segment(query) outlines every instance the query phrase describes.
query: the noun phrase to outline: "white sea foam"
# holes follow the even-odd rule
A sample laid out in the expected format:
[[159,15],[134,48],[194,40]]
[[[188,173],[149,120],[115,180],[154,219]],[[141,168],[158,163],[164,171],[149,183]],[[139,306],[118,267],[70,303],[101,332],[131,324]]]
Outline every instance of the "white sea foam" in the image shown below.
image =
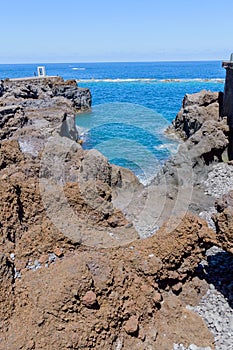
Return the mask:
[[90,129],[79,126],[76,124],[76,128],[80,137],[83,139],[85,139],[89,131],[89,130]]
[[168,150],[171,154],[175,154],[177,151],[178,146],[177,144],[169,143],[165,143],[158,145],[154,146],[153,145],[154,149],[159,150]]
[[[174,79],[176,78],[166,79],[146,78],[119,78],[113,79],[109,78],[99,79],[92,78],[90,79],[80,79],[76,81],[78,82],[95,83],[99,83],[103,82],[108,83],[128,83],[133,82],[154,83],[171,83],[200,82],[223,83],[224,83],[224,79],[220,78],[204,78],[184,79]],[[71,68],[74,69],[76,68]]]
[[85,68],[81,67],[73,67],[72,70],[85,70]]

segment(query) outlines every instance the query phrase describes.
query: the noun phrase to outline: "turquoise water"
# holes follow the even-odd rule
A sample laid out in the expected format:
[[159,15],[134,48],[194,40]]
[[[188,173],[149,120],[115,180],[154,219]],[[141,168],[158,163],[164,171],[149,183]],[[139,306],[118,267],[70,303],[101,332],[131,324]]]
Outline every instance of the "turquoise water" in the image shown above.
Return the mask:
[[84,148],[88,149],[95,148],[102,152],[112,163],[130,168],[140,179],[143,183],[147,183],[154,177],[165,160],[175,153],[178,146],[177,142],[166,137],[164,131],[175,117],[181,107],[183,98],[186,93],[194,93],[204,89],[215,91],[223,91],[224,73],[220,62],[182,62],[177,63],[129,64],[115,66],[113,71],[111,65],[106,67],[109,71],[101,71],[92,78],[88,77],[79,79],[79,87],[89,87],[93,96],[93,105],[92,112],[77,116],[77,124],[80,128],[80,132],[84,141]]
[[153,110],[137,104],[127,103],[118,103],[116,102],[97,105],[93,107],[92,112],[78,115],[77,120],[79,131],[84,141],[84,147],[87,149],[96,148],[106,156],[112,163],[129,168],[136,173],[142,181],[146,183],[155,175],[163,161],[176,151],[177,143],[164,137],[164,130],[169,124],[167,120]]
[[[112,163],[128,167],[136,173],[142,181],[146,183],[154,176],[165,159],[175,152],[178,143],[165,137],[164,131],[174,118],[181,107],[183,97],[187,93],[194,93],[204,89],[215,91],[223,91],[224,85],[225,71],[221,66],[221,61],[212,61],[208,62],[151,62],[129,63],[79,63],[45,64],[48,75],[58,75],[66,79],[76,79],[80,87],[90,87],[93,99],[92,113],[86,113],[77,117],[77,123],[84,142],[84,149],[96,148],[109,158]],[[32,76],[38,64],[0,65],[0,78]]]

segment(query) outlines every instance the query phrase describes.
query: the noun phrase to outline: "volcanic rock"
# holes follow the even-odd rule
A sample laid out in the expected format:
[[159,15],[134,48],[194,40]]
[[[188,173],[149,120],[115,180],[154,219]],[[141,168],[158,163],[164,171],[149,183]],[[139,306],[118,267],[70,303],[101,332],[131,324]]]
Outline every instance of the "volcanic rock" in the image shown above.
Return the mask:
[[233,253],[233,191],[230,191],[230,192],[217,201],[216,202],[216,208],[218,212],[218,213],[213,215],[213,219],[215,223],[216,227],[216,233],[218,244],[224,249],[230,252],[231,253]]
[[[195,111],[202,108],[205,116],[199,123],[194,124],[190,113],[189,138],[175,157],[167,162],[151,186],[144,188],[130,171],[110,164],[106,158],[97,151],[85,151],[77,142],[74,114],[90,107],[91,99],[89,90],[79,89],[74,81],[65,82],[57,78],[38,81],[3,81],[0,100],[2,129],[0,147],[0,235],[1,257],[0,261],[1,295],[1,336],[0,349],[79,349],[172,349],[173,344],[212,346],[213,338],[201,318],[185,308],[184,293],[187,301],[190,296],[184,286],[191,281],[198,265],[205,255],[206,250],[216,242],[216,235],[203,220],[187,212],[193,185],[193,172],[196,183],[202,166],[209,167],[212,161],[219,161],[226,144],[227,129],[223,121],[214,120],[215,129],[205,118],[217,112],[219,97],[206,92],[194,97],[187,96],[182,108]],[[224,206],[221,215],[230,208]],[[140,235],[148,239],[139,240]],[[222,228],[219,220],[219,233]]]
[[127,334],[134,335],[138,330],[139,325],[137,316],[131,316],[127,322],[125,324],[124,328]]
[[183,100],[182,108],[176,117],[172,124],[172,127],[169,127],[168,131],[169,133],[173,130],[178,133],[180,137],[185,139],[188,138],[201,128],[204,122],[208,120],[217,121],[219,120],[220,113],[222,101],[222,93],[218,93],[202,90],[203,91],[193,94],[186,94]]
[[97,299],[96,294],[92,291],[87,291],[82,300],[82,302],[85,306],[89,308],[93,308],[97,303]]

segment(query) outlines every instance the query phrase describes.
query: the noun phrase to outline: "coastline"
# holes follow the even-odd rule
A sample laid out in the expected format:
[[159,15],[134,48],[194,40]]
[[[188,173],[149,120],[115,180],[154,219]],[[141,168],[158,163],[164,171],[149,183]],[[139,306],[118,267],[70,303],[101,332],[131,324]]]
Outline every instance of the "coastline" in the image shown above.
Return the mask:
[[[48,329],[56,347],[67,348],[67,335],[73,339],[73,346],[100,348],[115,347],[128,349],[133,346],[156,346],[162,349],[172,346],[178,340],[187,346],[193,343],[200,346],[212,346],[213,339],[204,323],[190,311],[183,311],[184,305],[182,291],[188,288],[187,296],[194,294],[193,299],[197,302],[204,293],[205,288],[196,281],[194,271],[210,246],[217,244],[231,252],[231,242],[227,238],[225,243],[210,229],[205,221],[188,213],[172,223],[173,218],[164,225],[165,219],[178,214],[189,204],[189,209],[198,214],[202,208],[208,211],[209,197],[204,198],[203,182],[227,146],[227,121],[219,120],[216,96],[208,92],[202,92],[197,96],[186,96],[186,107],[191,107],[188,114],[183,110],[173,125],[178,129],[184,128],[179,120],[191,121],[197,108],[203,109],[199,113],[205,117],[195,129],[188,127],[190,133],[184,148],[165,163],[163,170],[150,186],[143,188],[131,171],[109,164],[107,159],[95,150],[85,151],[76,142],[60,144],[57,150],[53,148],[59,136],[63,140],[79,140],[74,127],[76,109],[88,110],[92,104],[89,90],[79,90],[74,82],[65,82],[59,78],[56,82],[47,81],[45,86],[5,82],[1,84],[0,109],[3,124],[1,128],[1,191],[2,197],[1,220],[1,268],[3,280],[0,294],[4,296],[2,311],[3,347],[9,346],[13,349],[31,343],[31,348],[49,349],[51,340],[46,336]],[[26,324],[28,316],[32,322],[40,326],[39,337],[35,332],[32,340],[27,334],[27,329],[21,337],[19,329],[23,319]],[[86,318],[86,325],[79,323],[83,338],[63,323],[75,325],[78,320],[73,318],[73,314]],[[61,219],[62,224],[70,217],[71,231],[66,225],[61,228],[48,216],[48,203],[57,219]],[[46,187],[38,188],[38,180],[45,186],[47,180],[50,186],[55,184],[58,194],[52,203],[54,186],[44,196],[42,202],[40,197]],[[61,189],[68,199],[69,207],[68,216],[60,213],[66,204],[60,196]],[[53,291],[47,301],[48,291],[45,287],[53,279]],[[59,160],[66,163],[65,176],[59,170]],[[215,223],[219,224],[226,208],[215,216]],[[31,296],[35,293],[33,286],[37,284],[38,298],[35,304]],[[163,328],[164,317],[169,317],[168,328]],[[193,197],[186,198],[187,192],[194,187]],[[140,234],[145,238],[156,231],[156,235],[143,240],[138,239]],[[44,151],[47,141],[52,138],[54,142]],[[14,332],[9,344],[8,329]],[[165,331],[169,333],[166,340],[162,339]],[[82,235],[76,235],[77,224]],[[30,309],[34,309],[34,315],[29,316]],[[92,326],[92,338],[88,335]],[[188,168],[191,172],[193,179],[189,177]],[[212,206],[215,198],[210,198]],[[78,223],[74,221],[78,213]],[[85,277],[80,284],[81,275]],[[43,209],[46,202],[47,212]],[[142,296],[137,300],[138,293]],[[186,322],[182,321],[185,314]]]

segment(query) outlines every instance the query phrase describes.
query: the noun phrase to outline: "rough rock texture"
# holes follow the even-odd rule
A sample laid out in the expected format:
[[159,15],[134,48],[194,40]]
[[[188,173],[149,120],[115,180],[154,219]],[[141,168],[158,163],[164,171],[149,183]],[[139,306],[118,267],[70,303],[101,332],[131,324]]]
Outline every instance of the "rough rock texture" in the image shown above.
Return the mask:
[[[78,143],[74,142],[78,136],[74,127],[74,114],[77,109],[85,109],[91,104],[89,91],[77,89],[76,83],[56,79],[51,81],[4,82],[0,100],[1,108],[19,107],[11,118],[1,118],[3,135],[0,142],[0,280],[0,314],[1,318],[0,349],[16,350],[21,349],[104,349],[108,350],[149,349],[167,350],[178,344],[213,348],[213,337],[200,317],[186,307],[187,303],[196,304],[205,293],[206,283],[195,277],[197,267],[205,255],[206,250],[218,241],[214,231],[202,220],[187,212],[192,196],[192,191],[212,166],[212,161],[219,161],[226,144],[227,129],[224,121],[203,121],[202,127],[189,128],[196,131],[182,146],[176,156],[165,164],[162,171],[152,185],[144,188],[130,171],[110,164],[106,158],[97,151],[84,151]],[[216,112],[217,98],[206,93],[200,95],[200,108],[206,108],[205,113],[210,116]],[[184,108],[194,108],[198,104],[196,96],[188,96]],[[23,124],[19,124],[17,113],[23,116]],[[228,247],[231,237],[228,242],[217,242]],[[139,241],[139,236],[149,238]],[[204,194],[200,191],[200,200]],[[224,208],[220,215],[229,208]]]
[[10,105],[6,106],[0,107],[0,139],[4,139],[13,135],[15,131],[22,127],[26,124],[27,120],[27,119],[21,106],[17,105]]
[[169,195],[177,200],[179,194],[183,192],[181,190],[184,186],[190,190],[185,192],[186,198],[190,192],[190,201],[188,206],[191,211],[197,214],[214,206],[214,197],[205,192],[205,182],[214,165],[222,161],[225,155],[228,144],[228,136],[229,130],[226,119],[220,117],[222,93],[213,93],[204,90],[199,93],[185,96],[181,110],[174,121],[172,126],[166,131],[171,134],[174,132],[186,140],[181,144],[177,154],[166,162],[162,172],[156,179],[157,183],[164,182],[163,177],[165,177]]
[[75,140],[79,139],[75,124],[75,115],[78,111],[91,109],[91,95],[89,89],[78,88],[76,81],[64,81],[61,77],[55,78],[46,78],[34,80],[6,80],[1,83],[0,104],[0,140],[11,137],[16,137],[21,140],[22,146],[28,152],[36,156],[43,147],[45,138],[55,131],[60,132],[62,136],[67,136]]
[[215,350],[226,350],[231,349],[232,345],[233,329],[233,258],[232,254],[225,251],[215,246],[209,249],[206,253],[206,259],[202,261],[198,268],[199,272],[199,277],[207,281],[209,287],[206,294],[203,297],[198,305],[191,309],[193,310],[204,319],[209,329],[214,336]]
[[[24,107],[27,106],[32,105],[35,103],[38,105],[45,105],[49,103],[53,103],[51,98],[58,97],[62,97],[70,101],[75,109],[80,110],[85,110],[90,108],[91,104],[91,95],[89,90],[84,88],[78,88],[77,84],[75,80],[70,80],[64,81],[61,77],[53,78],[47,78],[27,80],[4,80],[2,83],[2,94],[4,97],[4,103],[8,104],[6,98],[9,100],[14,101],[15,99],[24,103]],[[35,99],[38,101],[31,101]]]
[[2,329],[3,328],[5,324],[7,319],[11,316],[14,308],[14,273],[13,264],[4,254],[0,253],[0,306],[1,304],[0,313],[0,329]]
[[[179,297],[172,293],[172,288],[178,283],[183,284],[203,255],[205,249],[209,246],[212,234],[204,222],[188,214],[179,227],[171,234],[167,232],[166,227],[162,228],[154,237],[144,241],[138,241],[124,248],[101,250],[79,248],[73,251],[65,251],[63,259],[58,259],[47,267],[43,264],[41,268],[29,271],[22,271],[21,279],[17,278],[14,286],[15,292],[15,299],[14,316],[8,321],[8,328],[2,329],[0,349],[32,348],[37,349],[67,349],[71,348],[100,349],[129,349],[133,347],[141,349],[171,349],[174,343],[182,343],[187,346],[194,342],[200,346],[212,346],[212,338],[202,320],[192,312],[185,309],[185,305]],[[17,264],[17,254],[13,263]]]
[[172,128],[181,137],[185,139],[188,138],[201,128],[205,121],[210,120],[215,121],[219,121],[220,112],[222,104],[222,93],[218,93],[205,90],[201,90],[203,91],[193,94],[186,94],[183,100],[182,107],[172,124],[172,127],[169,128],[169,132],[172,132]]
[[[210,196],[220,199],[223,195],[227,195],[227,193],[233,189],[233,166],[225,162],[220,162],[222,163],[214,164],[212,168],[208,173],[208,176],[204,183],[204,184],[206,188],[205,193],[209,195]],[[224,202],[228,203],[228,199],[224,197],[223,203]]]
[[204,164],[208,165],[215,160],[221,161],[223,152],[225,151],[228,144],[228,133],[229,129],[227,125],[226,118],[222,119],[220,113],[222,106],[222,93],[215,93],[204,90],[200,92],[190,95],[185,95],[182,108],[173,122],[171,127],[168,128],[167,132],[170,133],[174,132],[184,139],[188,139],[186,143],[187,150],[189,151],[189,156],[193,163],[193,169],[202,160]]
[[218,212],[217,214],[213,215],[213,219],[215,223],[216,227],[216,233],[218,242],[223,248],[231,253],[233,253],[233,190],[232,190],[227,194],[225,194],[222,198],[217,201],[216,202],[216,208]]
[[[61,247],[65,247],[70,239],[75,244],[82,242],[91,245],[117,245],[137,239],[138,235],[133,227],[126,219],[121,211],[113,206],[112,199],[113,188],[118,185],[116,176],[106,158],[96,151],[90,152],[85,151],[76,143],[71,143],[72,147],[67,151],[61,144],[61,149],[56,148],[47,149],[47,156],[42,157],[44,162],[38,163],[37,159],[33,159],[22,153],[19,148],[18,142],[14,140],[7,140],[1,143],[0,154],[1,177],[0,188],[1,197],[0,208],[1,235],[0,239],[3,246],[3,251],[9,253],[13,250],[23,259],[29,256],[33,257],[45,253],[52,252],[58,241]],[[92,162],[86,168],[86,159],[92,159],[92,154],[100,160],[101,167],[99,168],[98,163]],[[123,184],[127,179],[118,169],[118,174]],[[64,172],[59,161],[65,164]],[[103,167],[109,170],[104,176]],[[71,224],[67,228],[67,222]]]
[[4,91],[4,88],[3,83],[4,82],[0,81],[0,97],[1,97]]
[[228,144],[227,136],[228,128],[224,120],[219,122],[216,122],[208,120],[202,126],[194,135],[189,138],[186,145],[190,153],[191,158],[194,163],[193,167],[197,165],[198,158],[203,158],[205,164],[208,165],[213,162],[217,159],[218,161],[222,161],[222,155],[226,148]]

